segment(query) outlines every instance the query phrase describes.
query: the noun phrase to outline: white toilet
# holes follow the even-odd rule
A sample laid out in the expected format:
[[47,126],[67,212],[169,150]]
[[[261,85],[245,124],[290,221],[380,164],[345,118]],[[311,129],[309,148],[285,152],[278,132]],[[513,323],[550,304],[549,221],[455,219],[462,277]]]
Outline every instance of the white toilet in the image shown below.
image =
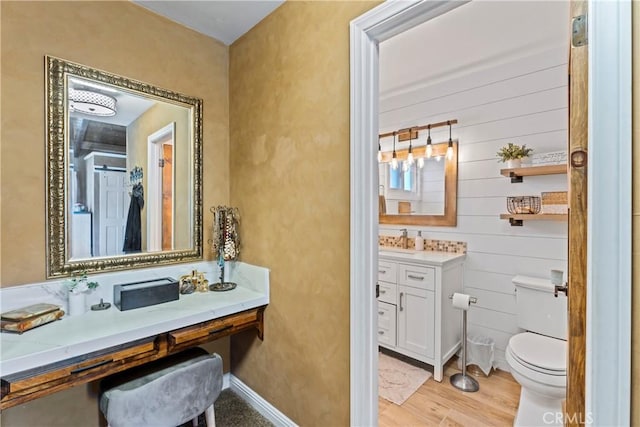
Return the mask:
[[526,331],[510,338],[506,351],[506,359],[516,380],[521,386],[521,395],[517,414],[513,426],[563,426],[562,403],[566,395],[567,309],[567,297],[561,293],[554,297],[554,287],[549,280],[522,276],[517,276],[512,280],[516,287],[517,314],[518,326]]

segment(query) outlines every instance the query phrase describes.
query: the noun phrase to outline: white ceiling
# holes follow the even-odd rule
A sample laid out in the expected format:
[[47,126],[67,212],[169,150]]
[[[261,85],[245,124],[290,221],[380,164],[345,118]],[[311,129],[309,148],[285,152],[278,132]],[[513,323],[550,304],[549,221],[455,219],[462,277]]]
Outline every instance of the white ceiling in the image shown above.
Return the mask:
[[453,78],[477,69],[490,62],[495,66],[496,62],[512,60],[522,55],[529,55],[537,51],[541,52],[562,43],[566,43],[568,52],[569,28],[569,2],[564,0],[548,1],[536,1],[514,0],[506,1],[474,0],[443,15],[411,29],[380,44],[380,94],[382,98],[400,94],[413,89]]
[[[558,45],[558,40],[569,40],[569,2],[565,0],[536,1],[522,0],[499,1],[491,0],[474,0],[459,7],[450,12],[411,29],[380,44],[380,94],[382,98],[399,94],[429,84],[434,84],[482,67],[483,63],[512,60],[521,55],[545,50]],[[206,0],[202,1],[180,0],[132,0],[137,4],[178,23],[223,42],[228,45],[232,43],[281,5],[285,0]]]
[[263,0],[259,1],[241,0],[230,1],[216,0],[195,1],[181,0],[155,0],[151,1],[145,0],[134,0],[135,3],[156,13],[194,30],[216,39],[227,45],[231,44],[241,36],[247,32],[284,2],[284,0]]

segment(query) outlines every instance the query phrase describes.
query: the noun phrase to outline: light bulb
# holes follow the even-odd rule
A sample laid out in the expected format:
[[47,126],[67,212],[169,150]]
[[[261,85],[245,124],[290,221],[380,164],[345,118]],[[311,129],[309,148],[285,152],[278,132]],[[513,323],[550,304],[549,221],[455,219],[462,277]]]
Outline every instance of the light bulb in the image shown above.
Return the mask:
[[410,166],[407,159],[407,161],[402,162],[402,168],[403,172],[407,172],[409,170]]
[[412,152],[409,152],[407,157],[407,161],[409,165],[412,165],[414,162],[414,157]]
[[398,167],[398,162],[396,157],[393,157],[391,163],[391,165],[392,169],[396,170]]
[[382,161],[382,152],[380,151],[378,151],[377,155],[377,159],[378,163],[381,163]]
[[447,151],[446,156],[448,160],[452,160],[453,158],[453,149],[452,145],[449,145],[447,149]]
[[429,143],[426,147],[426,152],[427,158],[431,158],[432,156],[432,145],[430,144]]
[[417,164],[419,168],[423,168],[424,166],[424,157],[421,157],[417,159]]
[[441,156],[439,155],[435,157],[436,161],[440,162],[439,161],[441,160]]

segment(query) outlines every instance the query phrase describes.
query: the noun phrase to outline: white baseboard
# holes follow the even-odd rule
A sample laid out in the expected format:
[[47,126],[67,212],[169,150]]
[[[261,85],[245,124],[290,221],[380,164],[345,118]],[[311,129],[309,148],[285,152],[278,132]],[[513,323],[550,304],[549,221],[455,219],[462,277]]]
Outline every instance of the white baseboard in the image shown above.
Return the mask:
[[298,427],[295,423],[285,415],[231,373],[226,373],[223,378],[223,389],[229,388],[244,400],[277,427]]

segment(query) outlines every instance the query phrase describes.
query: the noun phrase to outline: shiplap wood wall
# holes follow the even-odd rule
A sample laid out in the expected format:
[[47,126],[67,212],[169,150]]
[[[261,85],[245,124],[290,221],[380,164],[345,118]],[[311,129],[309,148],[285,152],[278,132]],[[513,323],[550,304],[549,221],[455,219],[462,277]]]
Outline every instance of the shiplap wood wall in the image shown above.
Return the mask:
[[[464,273],[464,291],[478,298],[478,303],[469,311],[469,334],[489,336],[495,340],[495,358],[497,368],[509,370],[504,354],[509,338],[517,332],[515,293],[511,279],[517,274],[548,278],[551,269],[567,270],[567,223],[551,221],[525,221],[523,227],[511,227],[508,221],[499,219],[499,215],[506,212],[506,196],[537,195],[545,191],[567,191],[567,175],[525,177],[523,183],[513,184],[498,172],[505,165],[497,162],[496,153],[500,147],[509,142],[525,144],[537,153],[566,150],[568,121],[567,96],[567,46],[560,46],[484,64],[447,81],[416,88],[406,93],[380,99],[380,131],[384,132],[456,118],[459,123],[453,127],[452,136],[459,141],[458,222],[457,227],[395,227],[381,224],[380,235],[398,235],[399,228],[409,228],[412,237],[420,230],[425,238],[468,242],[468,249]],[[448,129],[441,128],[431,133],[434,143],[448,140]],[[392,139],[382,140],[383,150],[390,150]],[[427,132],[421,132],[417,144],[425,144]]]

